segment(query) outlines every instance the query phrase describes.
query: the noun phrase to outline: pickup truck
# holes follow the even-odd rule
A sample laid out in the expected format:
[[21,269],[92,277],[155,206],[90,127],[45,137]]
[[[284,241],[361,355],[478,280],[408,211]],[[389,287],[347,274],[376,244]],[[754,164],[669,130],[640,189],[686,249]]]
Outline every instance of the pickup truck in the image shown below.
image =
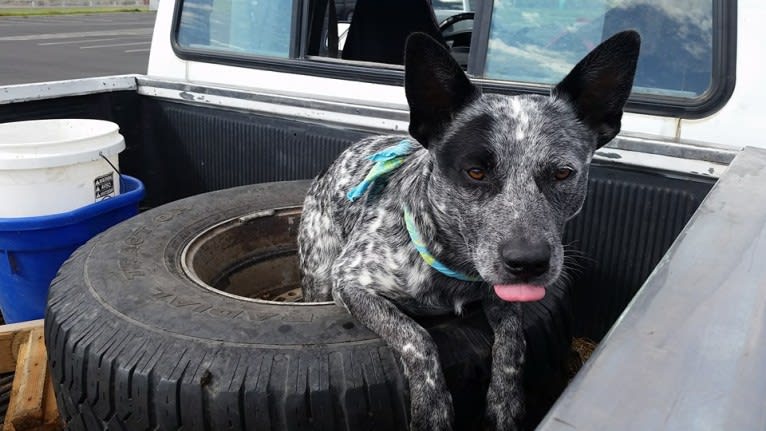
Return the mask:
[[[120,156],[121,172],[141,179],[147,191],[142,214],[105,232],[76,252],[53,284],[44,331],[62,419],[75,429],[406,429],[408,421],[406,381],[390,351],[332,303],[296,303],[295,229],[306,184],[350,144],[372,134],[406,134],[408,121],[401,62],[404,37],[415,29],[440,37],[483,92],[544,94],[589,50],[614,32],[631,28],[642,34],[641,58],[620,135],[594,155],[588,198],[581,212],[569,222],[565,237],[572,270],[565,286],[545,304],[527,310],[529,426],[544,430],[605,429],[766,429],[766,199],[765,82],[761,75],[766,63],[761,41],[766,5],[756,0],[574,0],[462,2],[454,11],[434,10],[428,0],[356,1],[350,23],[338,23],[333,1],[230,2],[207,0],[163,0],[159,6],[146,75],[127,75],[0,87],[0,122],[50,118],[93,118],[117,122],[128,146]],[[470,309],[463,318],[446,317],[427,324],[438,343],[455,402],[457,429],[469,429],[482,404],[481,386],[486,382],[487,332]],[[573,338],[599,344],[582,368],[567,371]]]

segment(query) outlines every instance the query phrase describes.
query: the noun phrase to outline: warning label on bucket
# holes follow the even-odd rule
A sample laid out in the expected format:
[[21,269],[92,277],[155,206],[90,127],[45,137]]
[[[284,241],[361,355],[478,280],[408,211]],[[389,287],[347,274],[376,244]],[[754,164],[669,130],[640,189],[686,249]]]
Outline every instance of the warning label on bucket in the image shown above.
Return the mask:
[[95,199],[98,200],[107,198],[111,197],[114,193],[114,187],[113,172],[99,177],[97,177],[94,181]]

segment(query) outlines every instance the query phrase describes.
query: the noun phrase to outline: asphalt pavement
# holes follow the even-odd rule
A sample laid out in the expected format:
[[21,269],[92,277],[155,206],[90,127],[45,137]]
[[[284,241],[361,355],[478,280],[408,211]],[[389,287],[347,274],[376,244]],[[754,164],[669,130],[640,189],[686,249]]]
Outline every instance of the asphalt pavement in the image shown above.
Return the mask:
[[86,77],[146,72],[148,61],[151,37],[156,13],[151,12],[55,16],[14,17],[0,17],[0,85],[16,84]]

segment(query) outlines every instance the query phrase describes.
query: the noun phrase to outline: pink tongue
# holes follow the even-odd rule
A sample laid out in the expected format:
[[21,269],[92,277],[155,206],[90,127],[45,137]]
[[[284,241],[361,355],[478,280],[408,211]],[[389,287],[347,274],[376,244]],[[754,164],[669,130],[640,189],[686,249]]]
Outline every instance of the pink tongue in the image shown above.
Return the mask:
[[527,284],[511,284],[509,285],[494,285],[495,292],[500,299],[511,302],[527,302],[541,300],[545,295],[545,287]]

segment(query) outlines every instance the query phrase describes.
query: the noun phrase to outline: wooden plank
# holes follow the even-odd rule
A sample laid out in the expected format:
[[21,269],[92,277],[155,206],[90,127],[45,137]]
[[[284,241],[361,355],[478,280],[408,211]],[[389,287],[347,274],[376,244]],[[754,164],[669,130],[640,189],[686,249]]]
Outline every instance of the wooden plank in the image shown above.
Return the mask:
[[8,354],[12,354],[16,359],[15,367],[16,377],[13,382],[11,396],[2,431],[59,431],[63,429],[56,403],[52,379],[47,367],[47,355],[45,351],[43,336],[42,320],[17,324],[0,326],[0,338],[7,343],[3,346]]
[[14,381],[14,388],[9,405],[9,412],[6,417],[6,426],[10,421],[13,431],[24,431],[38,429],[43,425],[44,413],[44,398],[47,373],[47,359],[43,337],[43,330],[41,326],[30,330],[26,341],[19,350],[18,359]]
[[43,424],[39,431],[55,431],[63,429],[58,410],[53,385],[51,373],[47,373],[46,379],[44,400],[43,417]]
[[17,353],[20,345],[30,330],[37,328],[42,328],[43,324],[43,320],[32,321],[13,324],[0,325],[0,373],[5,373],[12,372],[16,369],[17,361]]
[[16,431],[12,423],[11,418],[15,416],[15,404],[14,402],[19,392],[19,387],[22,380],[14,378],[11,393],[10,400],[7,409],[6,413],[3,427],[2,431]]

